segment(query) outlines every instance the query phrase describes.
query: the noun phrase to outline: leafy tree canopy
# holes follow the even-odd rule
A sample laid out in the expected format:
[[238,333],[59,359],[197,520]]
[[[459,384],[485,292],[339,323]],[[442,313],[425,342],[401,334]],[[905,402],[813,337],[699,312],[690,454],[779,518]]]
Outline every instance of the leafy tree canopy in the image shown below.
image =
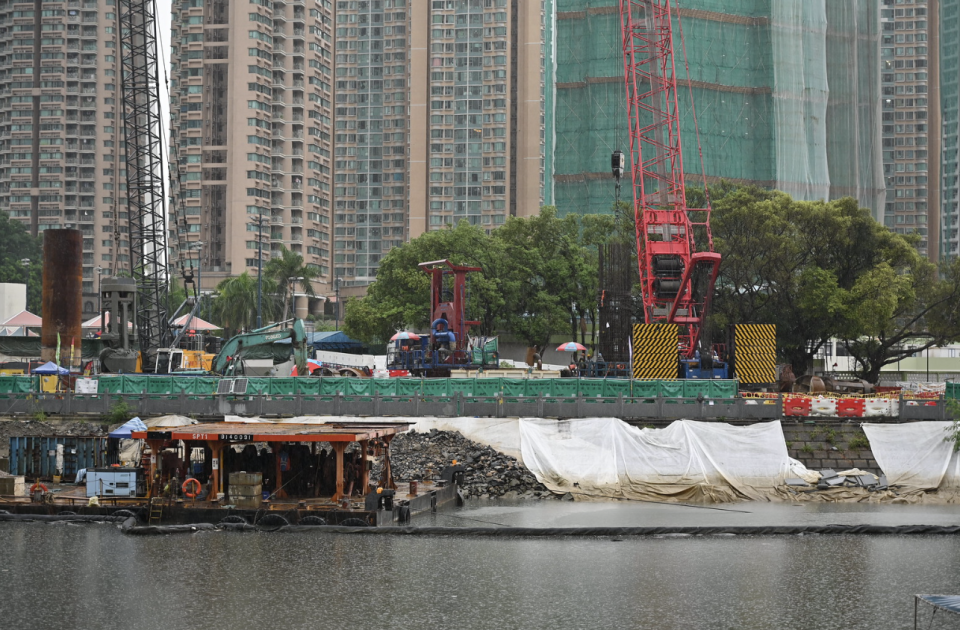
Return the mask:
[[941,275],[933,264],[917,253],[912,237],[896,234],[879,224],[851,197],[828,202],[799,202],[784,193],[751,187],[722,187],[714,192],[712,228],[717,250],[723,255],[714,306],[713,322],[719,326],[736,323],[776,323],[781,358],[792,364],[796,373],[806,372],[818,350],[832,338],[842,339],[861,367],[861,376],[876,383],[881,367],[904,356],[903,343],[909,339],[921,339],[932,345],[960,338],[957,311],[960,288],[956,264]]
[[[42,289],[42,240],[31,236],[29,232],[20,221],[10,219],[9,214],[5,211],[0,211],[0,282],[22,284],[27,280],[27,310],[35,314],[41,315]],[[21,262],[22,259],[30,259],[30,264],[26,269]]]

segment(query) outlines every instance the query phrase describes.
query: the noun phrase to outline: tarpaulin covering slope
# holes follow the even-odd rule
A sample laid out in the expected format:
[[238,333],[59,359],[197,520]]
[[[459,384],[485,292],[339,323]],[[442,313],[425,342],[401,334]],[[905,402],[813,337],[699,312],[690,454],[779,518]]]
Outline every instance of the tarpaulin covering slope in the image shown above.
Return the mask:
[[554,492],[571,493],[578,498],[623,498],[627,499],[732,501],[744,498],[769,500],[777,497],[776,487],[782,484],[790,463],[780,421],[745,426],[680,420],[663,429],[639,429],[614,418],[597,418],[562,422],[536,419],[520,419],[521,448],[524,463],[544,485]]
[[921,489],[960,489],[960,460],[952,442],[944,440],[948,435],[947,430],[953,423],[945,421],[923,421],[900,424],[877,424],[865,423],[861,425],[869,441],[874,457],[886,476],[889,484]]

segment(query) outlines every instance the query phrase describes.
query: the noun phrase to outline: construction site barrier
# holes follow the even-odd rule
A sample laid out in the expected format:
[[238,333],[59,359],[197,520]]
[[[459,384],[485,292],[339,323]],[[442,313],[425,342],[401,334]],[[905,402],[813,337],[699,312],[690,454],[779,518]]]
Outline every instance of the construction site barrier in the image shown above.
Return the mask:
[[[354,396],[452,396],[459,393],[469,397],[502,395],[510,397],[524,397],[537,396],[570,398],[579,396],[600,398],[617,396],[655,398],[659,397],[727,399],[738,397],[738,383],[734,380],[672,380],[588,379],[562,378],[556,379],[487,377],[474,378],[388,378],[316,377],[248,377],[245,393],[275,396],[292,396],[297,395],[330,396],[338,393]],[[220,377],[128,375],[97,375],[98,394],[211,395],[218,393]],[[37,390],[36,378],[28,376],[0,376],[0,396],[27,393]]]
[[808,397],[792,396],[783,398],[783,416],[796,416],[805,417],[811,415],[811,409],[812,399]]
[[837,401],[836,405],[836,415],[839,417],[864,417],[865,413],[865,399],[861,398],[845,398]]

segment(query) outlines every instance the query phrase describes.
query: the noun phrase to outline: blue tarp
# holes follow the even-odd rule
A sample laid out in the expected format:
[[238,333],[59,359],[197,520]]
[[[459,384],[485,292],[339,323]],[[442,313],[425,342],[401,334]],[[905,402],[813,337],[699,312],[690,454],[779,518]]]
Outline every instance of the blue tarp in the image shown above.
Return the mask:
[[956,595],[916,595],[916,597],[942,610],[956,614],[960,614],[960,596]]
[[32,373],[44,375],[54,375],[56,374],[65,375],[69,374],[69,370],[58,366],[55,362],[50,361],[32,370]]
[[[337,351],[341,352],[358,351],[363,351],[364,347],[362,343],[349,337],[341,331],[327,331],[325,332],[316,332],[307,334],[307,344],[321,351]],[[287,339],[275,342],[277,344],[289,344],[290,340]]]
[[147,427],[141,420],[139,417],[135,417],[107,435],[112,438],[130,439],[132,431],[146,431]]

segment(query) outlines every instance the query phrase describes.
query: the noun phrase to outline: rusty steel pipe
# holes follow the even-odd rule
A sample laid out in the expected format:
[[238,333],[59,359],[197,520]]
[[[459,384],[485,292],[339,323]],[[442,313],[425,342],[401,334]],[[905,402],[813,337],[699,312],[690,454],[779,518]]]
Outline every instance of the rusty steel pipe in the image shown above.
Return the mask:
[[81,359],[82,325],[82,236],[80,231],[75,229],[52,229],[43,231],[42,308],[41,359],[45,361],[55,361],[59,333],[60,343],[59,364],[68,367],[79,367]]

